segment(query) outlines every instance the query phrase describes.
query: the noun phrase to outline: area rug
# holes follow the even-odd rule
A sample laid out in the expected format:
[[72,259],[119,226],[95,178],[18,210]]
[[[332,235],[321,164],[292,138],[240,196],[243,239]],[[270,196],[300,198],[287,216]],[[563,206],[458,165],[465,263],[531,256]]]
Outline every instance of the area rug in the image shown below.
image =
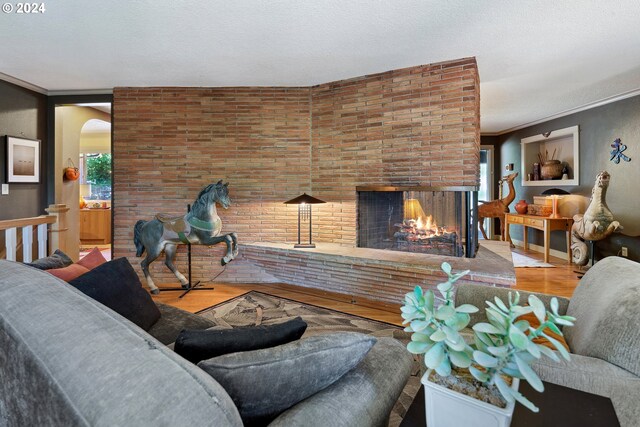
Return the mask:
[[512,258],[514,267],[525,268],[555,268],[555,266],[553,265],[522,254],[514,252],[512,252]]
[[[406,344],[411,337],[401,327],[303,303],[255,291],[248,293],[212,307],[202,310],[198,314],[215,322],[220,328],[279,323],[285,318],[300,316],[308,325],[304,337],[331,332],[344,331],[358,332],[372,335],[378,337],[393,337]],[[420,387],[420,362],[415,358],[414,367],[410,378],[395,406],[390,417],[389,426],[398,427]]]

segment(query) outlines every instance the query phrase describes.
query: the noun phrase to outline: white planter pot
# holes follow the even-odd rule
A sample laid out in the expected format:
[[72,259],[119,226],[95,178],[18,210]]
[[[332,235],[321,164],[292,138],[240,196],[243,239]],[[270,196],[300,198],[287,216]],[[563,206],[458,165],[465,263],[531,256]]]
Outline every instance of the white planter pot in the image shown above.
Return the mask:
[[[427,427],[458,427],[463,426],[486,427],[509,427],[515,403],[508,403],[506,408],[500,408],[430,382],[425,377],[422,381],[425,391],[425,406]],[[514,378],[511,387],[517,390],[520,380]]]

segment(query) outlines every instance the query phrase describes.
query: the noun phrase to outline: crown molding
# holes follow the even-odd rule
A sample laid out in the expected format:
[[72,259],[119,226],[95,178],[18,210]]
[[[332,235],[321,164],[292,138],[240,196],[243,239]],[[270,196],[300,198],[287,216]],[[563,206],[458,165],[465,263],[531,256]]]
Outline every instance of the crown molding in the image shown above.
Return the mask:
[[498,136],[516,131],[525,128],[546,122],[563,117],[580,112],[612,103],[625,99],[640,95],[640,88],[609,97],[600,100],[585,104],[581,106],[567,110],[529,122],[496,132],[485,133],[481,132],[481,136]]
[[7,82],[24,88],[44,95],[48,95],[48,91],[46,89],[36,85],[14,77],[10,75],[0,72],[0,79]]
[[113,94],[113,89],[106,88],[104,89],[100,89],[78,90],[56,90],[48,91],[47,94],[49,96],[62,96],[85,95],[96,95]]

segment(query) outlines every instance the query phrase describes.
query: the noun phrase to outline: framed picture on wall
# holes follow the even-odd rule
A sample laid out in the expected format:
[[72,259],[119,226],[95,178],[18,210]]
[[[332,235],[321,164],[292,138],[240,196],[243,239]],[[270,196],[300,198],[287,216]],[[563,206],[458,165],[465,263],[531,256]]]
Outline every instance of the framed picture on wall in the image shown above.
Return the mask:
[[40,141],[18,137],[6,136],[7,180],[8,183],[39,183],[40,158]]

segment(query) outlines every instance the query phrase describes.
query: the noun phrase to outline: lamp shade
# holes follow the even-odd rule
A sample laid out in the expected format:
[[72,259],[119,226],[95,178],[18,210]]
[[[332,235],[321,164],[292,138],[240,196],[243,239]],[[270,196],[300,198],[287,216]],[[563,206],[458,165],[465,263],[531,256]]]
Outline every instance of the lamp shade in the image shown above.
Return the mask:
[[559,188],[551,188],[542,192],[542,195],[569,195],[570,193],[566,191]]
[[324,201],[316,198],[306,194],[307,193],[303,193],[303,194],[299,196],[285,202],[283,203],[286,204],[316,204],[327,203]]

